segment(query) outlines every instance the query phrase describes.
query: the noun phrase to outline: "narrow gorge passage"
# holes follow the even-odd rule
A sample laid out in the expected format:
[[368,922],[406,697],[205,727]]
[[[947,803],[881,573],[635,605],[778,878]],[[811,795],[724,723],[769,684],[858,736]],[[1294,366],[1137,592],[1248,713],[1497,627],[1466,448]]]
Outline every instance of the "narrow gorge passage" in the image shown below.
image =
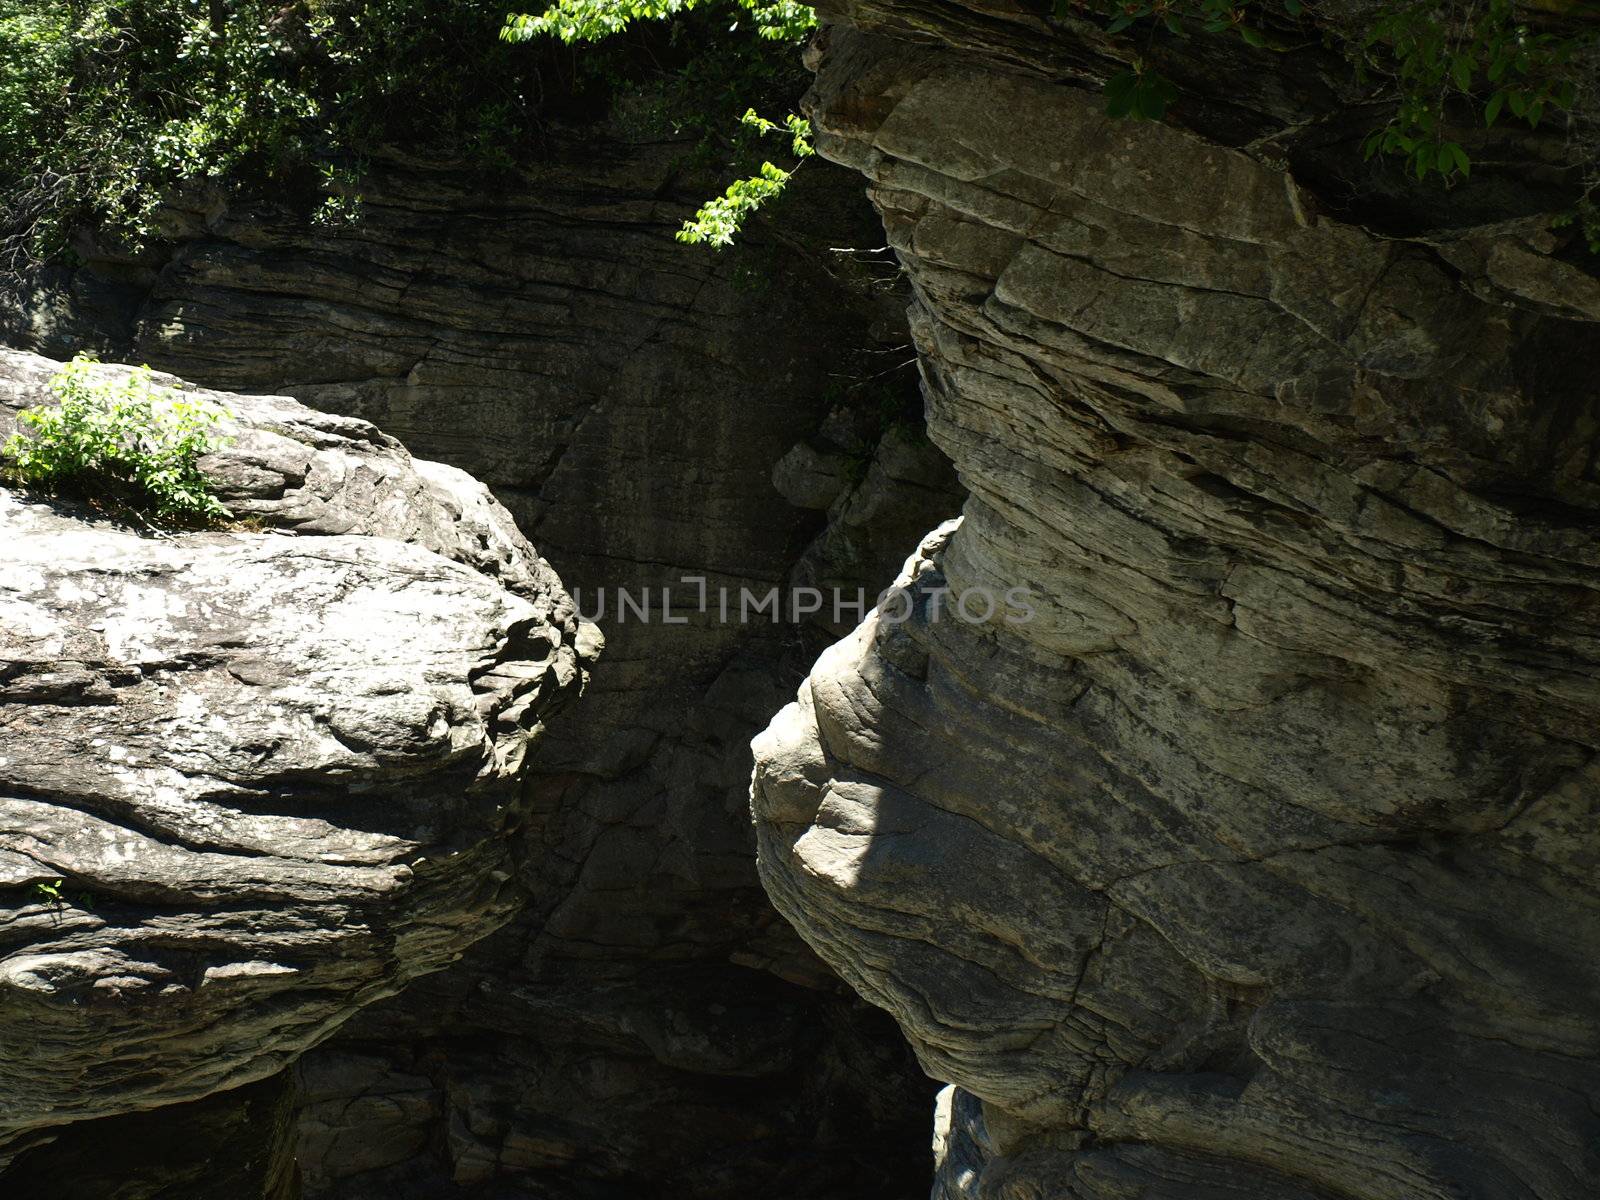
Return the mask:
[[566,0],[543,18],[457,0],[184,9],[165,0],[0,0],[0,444],[0,1194],[106,1200],[1586,1200],[1600,1193],[1600,788],[1595,763],[1600,687],[1600,217],[1599,22],[1571,3],[907,0],[669,6]]

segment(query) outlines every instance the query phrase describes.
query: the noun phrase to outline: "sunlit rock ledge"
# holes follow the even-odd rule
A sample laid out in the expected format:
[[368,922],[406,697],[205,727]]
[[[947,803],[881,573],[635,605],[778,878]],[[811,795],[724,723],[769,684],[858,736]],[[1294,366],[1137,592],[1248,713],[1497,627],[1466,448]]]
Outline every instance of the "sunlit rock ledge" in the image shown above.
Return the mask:
[[[314,412],[284,398],[202,393],[232,410],[231,441],[204,462],[238,528],[163,536],[36,496],[0,489],[0,1122],[0,1156],[69,1122],[188,1101],[274,1074],[365,1005],[450,962],[515,911],[511,830],[521,821],[520,770],[548,715],[579,695],[599,644],[558,581],[484,488],[459,470],[417,461],[367,422]],[[0,350],[0,438],[23,408],[45,401],[55,362]]]

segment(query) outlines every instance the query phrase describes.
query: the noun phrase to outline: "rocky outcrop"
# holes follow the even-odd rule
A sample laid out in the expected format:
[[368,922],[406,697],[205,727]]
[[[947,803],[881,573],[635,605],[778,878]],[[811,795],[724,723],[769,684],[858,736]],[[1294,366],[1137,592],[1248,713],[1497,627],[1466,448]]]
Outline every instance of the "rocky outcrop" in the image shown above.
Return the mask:
[[[1430,195],[1361,160],[1351,92],[1319,46],[1277,57],[1210,38],[1162,48],[1175,78],[1199,83],[1166,124],[1111,121],[1093,85],[1117,66],[1115,41],[1020,9],[868,0],[831,6],[811,108],[822,153],[864,172],[909,279],[931,431],[971,492],[961,523],[941,529],[907,565],[910,606],[881,611],[819,659],[798,697],[758,740],[754,800],[765,886],[811,946],[907,1032],[928,1072],[951,1084],[937,1108],[940,1200],[1252,1197],[1364,1200],[1579,1200],[1600,1176],[1600,893],[1597,883],[1600,549],[1594,262],[1552,230],[1539,144],[1503,141],[1462,194]],[[962,620],[959,600],[1027,588],[1032,612]]]
[[837,411],[824,423],[822,436],[796,445],[774,468],[774,485],[795,504],[825,510],[828,523],[791,569],[790,586],[820,593],[823,601],[812,619],[836,636],[848,632],[878,599],[880,591],[893,580],[908,548],[920,542],[926,527],[916,523],[931,514],[942,517],[959,509],[960,492],[948,460],[928,438],[920,421],[896,420],[881,430],[871,423],[863,430],[859,411],[846,422]]
[[[84,267],[42,282],[8,314],[12,336],[64,353],[86,344],[215,386],[286,392],[315,407],[370,419],[420,455],[460,465],[488,483],[606,633],[606,660],[573,720],[555,719],[530,768],[536,819],[519,849],[524,911],[455,966],[366,1011],[303,1065],[304,1126],[299,1152],[309,1191],[341,1198],[495,1193],[699,1197],[920,1194],[927,1186],[926,1084],[893,1024],[846,989],[773,910],[757,881],[748,808],[751,739],[787,700],[835,626],[830,603],[804,623],[720,620],[715,597],[818,584],[877,593],[927,528],[957,511],[961,497],[943,456],[922,437],[907,328],[881,231],[852,173],[816,160],[802,170],[773,218],[722,255],[674,243],[671,234],[715,182],[683,171],[686,142],[626,142],[589,128],[499,190],[449,167],[406,160],[373,164],[363,180],[363,218],[349,226],[318,226],[276,203],[236,199],[175,214],[176,242],[135,262],[83,245]],[[793,493],[778,465],[803,445],[838,474],[827,495]],[[646,603],[649,620],[617,612],[618,590]]]
[[[314,412],[286,398],[200,394],[229,408],[229,442],[202,462],[238,525],[229,531],[162,535],[25,493],[0,490],[0,720],[6,732],[0,766],[0,1141],[16,1148],[71,1123],[193,1101],[274,1075],[368,1004],[445,965],[509,918],[518,900],[516,830],[528,820],[522,768],[548,717],[579,694],[599,641],[557,579],[483,487],[453,468],[418,461],[363,420]],[[48,401],[52,361],[0,350],[0,437],[10,432],[20,409]],[[104,1141],[138,1149],[140,1138],[96,1125]],[[218,1137],[257,1122],[218,1118]]]
[[49,1142],[19,1154],[0,1177],[10,1194],[25,1196],[51,1194],[70,1200],[294,1200],[302,1196],[296,1160],[298,1097],[290,1071],[268,1079],[187,1103],[90,1121],[52,1131]]

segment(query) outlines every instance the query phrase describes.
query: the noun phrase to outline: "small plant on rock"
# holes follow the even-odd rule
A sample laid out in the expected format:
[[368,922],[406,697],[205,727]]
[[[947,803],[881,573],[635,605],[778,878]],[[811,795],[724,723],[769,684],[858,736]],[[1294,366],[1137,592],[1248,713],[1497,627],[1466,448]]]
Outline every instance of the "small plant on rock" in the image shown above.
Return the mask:
[[26,891],[34,902],[47,905],[59,915],[69,903],[86,912],[94,909],[94,898],[91,893],[85,891],[69,894],[66,890],[66,880],[58,878],[53,880],[37,880],[31,883]]
[[52,494],[71,493],[168,525],[191,527],[215,524],[230,515],[214,495],[198,461],[223,443],[213,429],[228,413],[219,406],[152,383],[149,367],[139,367],[120,380],[98,369],[93,360],[82,355],[63,368],[50,382],[60,405],[35,407],[20,414],[21,428],[0,449],[5,472],[20,483]]

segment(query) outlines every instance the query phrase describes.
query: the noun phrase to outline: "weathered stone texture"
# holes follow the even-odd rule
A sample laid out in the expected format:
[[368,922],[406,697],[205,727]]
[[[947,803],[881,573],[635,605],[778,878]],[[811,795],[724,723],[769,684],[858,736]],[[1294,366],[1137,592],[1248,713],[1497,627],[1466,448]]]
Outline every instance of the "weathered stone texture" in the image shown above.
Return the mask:
[[[559,582],[481,485],[452,468],[420,463],[364,421],[312,412],[286,398],[204,395],[231,408],[231,442],[204,461],[241,530],[157,536],[74,506],[0,489],[0,726],[0,1142],[81,1120],[197,1100],[275,1074],[364,1006],[441,967],[508,919],[517,902],[515,829],[527,820],[521,769],[548,716],[579,694],[598,643]],[[47,400],[52,361],[0,350],[0,438],[12,431],[19,410]]]
[[299,1172],[296,1167],[297,1097],[287,1072],[273,1078],[179,1105],[109,1117],[57,1129],[48,1143],[19,1155],[2,1177],[10,1195],[53,1196],[61,1200],[300,1200]]
[[[897,1018],[930,1073],[957,1086],[940,1103],[941,1200],[1315,1198],[1358,1200],[1579,1200],[1600,1180],[1600,904],[1594,755],[1600,703],[1600,413],[1591,267],[1539,218],[1400,235],[1339,205],[1285,167],[1295,149],[1230,146],[1202,111],[1188,126],[1108,120],[1091,87],[1105,48],[1022,13],[908,2],[836,7],[837,23],[822,34],[811,110],[822,153],[862,170],[910,280],[931,432],[971,492],[961,523],[940,529],[906,567],[917,610],[904,624],[874,617],[820,658],[798,697],[758,740],[754,798],[764,882],[779,908],[854,987]],[[970,625],[949,616],[953,596],[1029,588],[1035,618]],[[1318,103],[1311,81],[1247,115],[1263,127]],[[1489,187],[1525,199],[1513,171]]]
[[[372,165],[359,223],[328,229],[268,202],[195,208],[175,246],[144,263],[115,262],[87,247],[88,266],[35,291],[9,316],[13,335],[64,353],[86,343],[213,385],[288,392],[313,407],[369,418],[416,453],[464,467],[492,487],[592,616],[605,592],[606,657],[574,718],[556,721],[536,756],[531,800],[541,818],[517,850],[526,910],[454,969],[365,1014],[304,1070],[306,1186],[338,1197],[493,1193],[730,1196],[803,1194],[831,1179],[840,1198],[920,1190],[928,1169],[921,1098],[932,1094],[893,1027],[844,988],[774,911],[758,884],[748,812],[749,741],[789,696],[827,637],[817,626],[719,620],[714,596],[822,581],[876,593],[925,530],[961,505],[948,463],[919,433],[909,339],[880,229],[852,174],[819,161],[807,165],[774,218],[722,255],[675,243],[671,235],[713,182],[681,172],[685,143],[617,143],[589,130],[511,187],[490,190],[456,170],[410,161]],[[801,444],[835,460],[834,492],[789,503],[774,485],[774,468]],[[648,596],[651,621],[617,615],[616,590]],[[712,611],[685,613],[699,589],[682,578],[704,576]],[[662,624],[662,589],[688,624]]]

